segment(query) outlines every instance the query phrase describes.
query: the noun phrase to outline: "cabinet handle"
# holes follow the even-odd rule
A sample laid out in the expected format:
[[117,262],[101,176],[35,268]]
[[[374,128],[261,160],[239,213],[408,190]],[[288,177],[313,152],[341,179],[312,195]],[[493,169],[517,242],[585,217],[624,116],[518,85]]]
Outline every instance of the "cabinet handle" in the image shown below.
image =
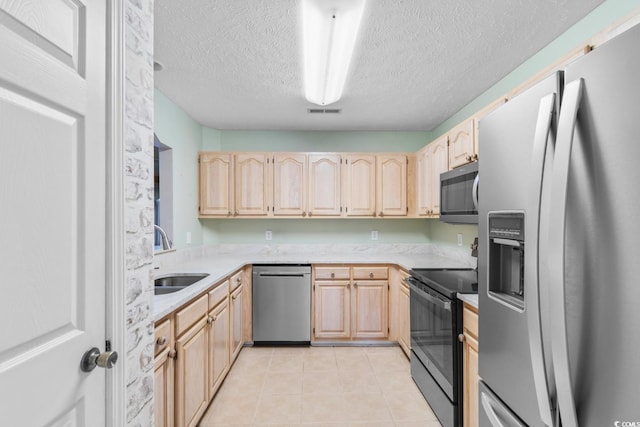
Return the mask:
[[232,300],[236,300],[238,295],[236,294],[232,296]]
[[227,215],[228,217],[231,216],[232,212],[231,214],[231,211],[228,211]]
[[354,288],[358,286],[357,282],[354,282],[353,287],[354,285]]
[[335,274],[333,271],[331,274],[331,278],[335,278]]
[[240,281],[242,281],[240,277],[239,277],[237,278],[236,279],[236,283],[238,283],[238,284],[242,282]]
[[459,342],[463,342],[465,341],[465,337],[464,334],[459,334],[458,336],[458,340]]
[[473,159],[475,161],[479,160],[478,159],[478,154],[474,154]]
[[162,336],[163,337],[158,337],[158,339],[156,341],[156,345],[160,346],[164,346],[165,345],[167,341],[166,337]]
[[351,284],[349,282],[347,285],[348,290],[349,289],[350,289]]
[[175,359],[177,355],[176,351],[175,349],[171,349],[168,353],[168,358]]
[[309,212],[308,216],[311,217],[312,217],[312,212]]
[[303,211],[302,216],[305,217],[306,217],[306,212]]
[[468,155],[464,158],[468,161],[472,161],[472,156],[470,155]]
[[379,213],[379,217],[381,217],[381,219],[384,215],[382,211]]
[[370,278],[373,278],[374,276],[373,272],[370,272],[369,275]]
[[234,216],[238,216],[239,214],[237,210],[236,210],[234,214]]
[[213,323],[215,319],[211,316],[210,315],[207,319],[207,324],[211,324]]
[[212,316],[213,321],[214,323],[217,319],[217,316],[213,315],[215,316]]
[[376,217],[377,215],[377,214],[375,211],[373,214],[373,217]]

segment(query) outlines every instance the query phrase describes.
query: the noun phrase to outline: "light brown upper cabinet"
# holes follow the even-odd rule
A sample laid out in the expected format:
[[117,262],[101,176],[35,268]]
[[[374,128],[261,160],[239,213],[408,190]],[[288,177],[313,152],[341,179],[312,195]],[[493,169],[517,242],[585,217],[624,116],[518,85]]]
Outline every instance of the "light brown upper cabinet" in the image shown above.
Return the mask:
[[351,154],[346,157],[345,164],[345,198],[344,203],[346,216],[370,216],[374,217],[395,216],[406,216],[408,212],[407,207],[407,156],[403,154],[376,155],[370,154]]
[[475,139],[474,135],[475,127],[474,119],[471,118],[458,125],[449,132],[449,146],[448,152],[449,170],[477,160],[477,148],[475,145]]
[[232,216],[235,210],[233,197],[234,193],[233,188],[233,157],[231,154],[215,153],[201,153],[199,159],[199,192],[200,200],[199,211],[200,215]]
[[376,185],[377,190],[376,205],[377,216],[381,217],[390,216],[407,216],[408,212],[407,203],[407,167],[408,163],[407,156],[403,154],[395,154],[391,155],[377,155],[377,162]]
[[268,206],[270,183],[268,158],[270,160],[269,156],[265,153],[245,153],[235,155],[235,208],[234,215],[247,216],[266,216]]
[[417,185],[418,199],[418,216],[438,216],[440,207],[440,174],[448,170],[448,136],[445,135],[426,146],[418,152],[417,157],[418,179]]
[[306,197],[307,199],[307,156],[303,153],[278,153],[273,156],[274,162],[274,179],[273,192],[274,196],[273,207],[273,214],[279,216],[306,216],[307,208]]
[[368,154],[353,154],[347,156],[345,162],[345,212],[347,216],[375,216],[376,212],[376,156]]
[[337,154],[308,154],[308,161],[309,170],[308,179],[308,216],[340,216],[342,213],[341,196],[341,163],[342,157]]

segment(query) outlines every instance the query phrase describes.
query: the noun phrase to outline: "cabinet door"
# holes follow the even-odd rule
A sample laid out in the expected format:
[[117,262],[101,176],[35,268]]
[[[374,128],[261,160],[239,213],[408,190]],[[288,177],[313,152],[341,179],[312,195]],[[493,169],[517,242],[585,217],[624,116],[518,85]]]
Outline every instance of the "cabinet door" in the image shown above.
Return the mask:
[[440,215],[440,174],[448,170],[448,155],[447,138],[446,136],[434,142],[429,145],[430,157],[430,174],[427,185],[431,186],[431,215]]
[[341,157],[336,154],[310,154],[308,158],[309,166],[308,206],[309,216],[340,216],[342,211],[341,202]]
[[314,285],[314,336],[317,338],[350,338],[350,281],[316,281]]
[[427,216],[431,215],[433,203],[433,189],[432,180],[433,174],[431,168],[431,143],[419,151],[416,156],[418,183],[417,182],[418,206],[417,208],[419,216]]
[[230,338],[229,315],[229,299],[227,294],[226,298],[215,307],[209,314],[208,322],[209,324],[208,336],[209,348],[208,382],[209,390],[209,398],[211,399],[219,387],[227,372],[230,366]]
[[478,386],[479,386],[478,360],[478,342],[469,334],[465,333],[465,339],[463,348],[464,394],[464,427],[477,427],[479,424],[478,406],[479,398]]
[[474,144],[474,119],[469,119],[454,128],[449,133],[449,169],[455,168],[471,162],[475,153]]
[[207,367],[208,363],[208,346],[206,317],[203,317],[190,329],[177,339],[176,344],[177,357],[176,364],[176,386],[175,390],[176,396],[176,427],[188,427],[195,426],[206,409],[208,402]]
[[407,207],[407,155],[381,155],[377,157],[377,181],[376,185],[377,191],[377,208],[378,216],[382,217],[387,216],[407,216],[408,212]]
[[160,354],[156,355],[154,363],[154,418],[156,427],[171,427],[174,425],[173,402],[174,397],[173,392],[173,384],[174,380],[173,373],[173,360],[168,356],[171,349],[165,348]]
[[376,210],[376,159],[374,155],[349,155],[346,159],[346,169],[345,200],[344,204],[345,210],[347,216],[375,216]]
[[239,154],[235,156],[235,208],[234,215],[247,216],[263,216],[267,215],[269,180],[269,166],[267,162],[268,156],[265,154]]
[[232,183],[233,175],[233,160],[232,155],[216,153],[200,153],[199,162],[199,211],[200,215],[232,216],[234,210],[233,203],[233,187]]
[[410,356],[410,292],[408,286],[402,282],[399,287],[397,321],[399,326],[398,329],[398,343],[408,357]]
[[352,312],[353,318],[353,337],[358,338],[384,338],[388,336],[388,294],[389,286],[388,281],[371,280],[367,281],[358,281],[353,283]]
[[241,285],[232,292],[230,304],[230,336],[231,340],[230,355],[230,360],[232,364],[241,349],[243,344],[243,315],[242,311],[243,303],[243,285]]
[[273,208],[274,215],[283,216],[295,215],[300,216],[306,216],[307,178],[307,155],[298,153],[279,153],[274,156],[274,187],[273,191],[274,195]]

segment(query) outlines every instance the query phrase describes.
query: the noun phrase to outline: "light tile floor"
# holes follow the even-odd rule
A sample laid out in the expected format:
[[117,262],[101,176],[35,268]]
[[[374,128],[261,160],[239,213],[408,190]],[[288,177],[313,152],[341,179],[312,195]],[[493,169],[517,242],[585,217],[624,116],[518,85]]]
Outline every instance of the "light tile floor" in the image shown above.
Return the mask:
[[241,352],[231,371],[201,421],[199,427],[230,426],[330,426],[334,427],[353,426],[384,427],[440,427],[439,422],[411,379],[408,360],[399,347],[326,347],[284,348],[246,347]]

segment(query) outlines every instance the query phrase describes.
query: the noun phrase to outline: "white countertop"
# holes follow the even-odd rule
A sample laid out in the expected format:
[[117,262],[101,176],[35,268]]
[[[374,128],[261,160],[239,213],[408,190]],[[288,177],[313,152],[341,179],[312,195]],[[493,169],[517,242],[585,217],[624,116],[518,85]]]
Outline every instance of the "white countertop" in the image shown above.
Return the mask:
[[458,293],[457,295],[458,299],[459,299],[478,309],[479,308],[478,301],[478,294],[468,294]]
[[432,253],[365,253],[357,251],[326,253],[250,253],[216,254],[205,250],[198,254],[187,256],[183,256],[184,260],[178,261],[174,260],[170,263],[154,262],[159,268],[154,269],[154,278],[175,273],[208,273],[209,276],[182,290],[171,294],[160,295],[154,296],[154,320],[158,320],[180,307],[215,284],[244,266],[252,264],[395,264],[407,270],[414,268],[450,268],[469,267],[463,260]]

